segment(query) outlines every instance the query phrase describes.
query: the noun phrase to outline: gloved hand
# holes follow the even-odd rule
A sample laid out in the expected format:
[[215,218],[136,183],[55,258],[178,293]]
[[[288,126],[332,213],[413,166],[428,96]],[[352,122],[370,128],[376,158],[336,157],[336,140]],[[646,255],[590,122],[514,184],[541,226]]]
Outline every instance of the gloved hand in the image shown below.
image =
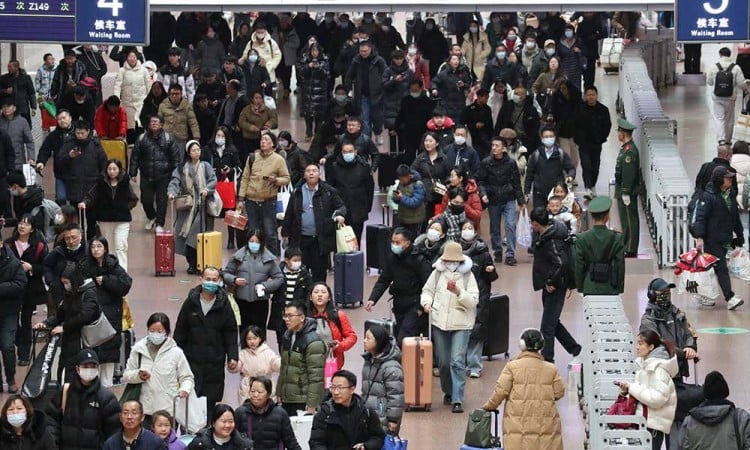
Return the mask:
[[623,194],[621,198],[625,206],[629,206],[631,204],[631,200],[630,195]]
[[736,248],[741,247],[744,245],[744,238],[740,237],[736,237],[738,238],[734,238],[731,243],[732,247],[732,248]]

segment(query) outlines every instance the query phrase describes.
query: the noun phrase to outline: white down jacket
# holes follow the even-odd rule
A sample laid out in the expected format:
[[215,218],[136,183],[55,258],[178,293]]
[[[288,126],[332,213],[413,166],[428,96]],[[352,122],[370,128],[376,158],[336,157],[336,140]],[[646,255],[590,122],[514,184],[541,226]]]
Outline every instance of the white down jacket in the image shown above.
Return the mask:
[[140,62],[136,62],[136,66],[131,67],[127,62],[120,68],[116,78],[114,92],[121,100],[121,105],[125,108],[127,115],[128,129],[134,129],[136,121],[140,115],[144,100],[147,96],[151,88],[152,81],[148,71],[142,66]]
[[[173,399],[182,391],[190,393],[194,386],[194,377],[182,349],[178,347],[173,338],[168,337],[158,350],[154,358],[151,357],[146,337],[140,340],[133,347],[123,375],[124,382],[133,384],[142,383],[140,400],[143,406],[143,412],[148,415],[160,410],[173,411]],[[150,379],[144,383],[139,376],[139,369],[148,370],[151,375]]]
[[676,390],[672,379],[679,371],[676,357],[670,357],[664,346],[653,350],[645,360],[639,357],[635,361],[638,368],[634,381],[629,387],[629,394],[639,401],[638,414],[642,414],[642,403],[648,407],[647,427],[669,434],[675,414],[677,401]]
[[252,48],[255,49],[258,53],[260,59],[263,63],[269,74],[270,80],[272,83],[276,83],[276,69],[282,61],[282,52],[276,41],[275,42],[266,31],[264,38],[263,43],[258,43],[256,39],[256,35],[254,31],[251,38],[245,48],[242,57],[239,62],[242,67]]
[[[421,296],[421,306],[430,305],[430,312],[431,324],[444,331],[471,330],[474,326],[479,293],[477,284],[472,271],[472,259],[465,255],[456,272],[450,272],[440,258],[433,265],[434,269],[424,286]],[[460,289],[459,296],[447,290],[447,285],[452,279]]]

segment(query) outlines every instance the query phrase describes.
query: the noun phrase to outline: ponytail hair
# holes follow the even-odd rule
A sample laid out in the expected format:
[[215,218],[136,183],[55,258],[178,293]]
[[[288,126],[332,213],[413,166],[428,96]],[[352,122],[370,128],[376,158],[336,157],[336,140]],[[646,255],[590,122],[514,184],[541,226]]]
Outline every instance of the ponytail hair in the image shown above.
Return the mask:
[[641,332],[638,335],[646,344],[655,346],[653,348],[657,348],[661,346],[665,347],[668,352],[670,357],[675,356],[676,352],[676,348],[673,342],[666,340],[662,340],[659,334],[656,331],[648,329]]

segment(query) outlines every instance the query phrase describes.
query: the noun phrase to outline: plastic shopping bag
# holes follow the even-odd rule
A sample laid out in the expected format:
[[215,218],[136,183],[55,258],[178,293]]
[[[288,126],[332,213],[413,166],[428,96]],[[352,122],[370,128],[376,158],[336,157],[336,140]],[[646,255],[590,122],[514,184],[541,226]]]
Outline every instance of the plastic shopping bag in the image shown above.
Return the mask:
[[408,440],[400,438],[398,435],[388,434],[387,433],[382,450],[407,450],[408,446]]
[[329,389],[331,385],[333,375],[335,374],[338,369],[337,362],[332,350],[330,349],[325,363],[324,370],[324,388]]
[[351,226],[339,224],[336,233],[336,237],[337,253],[351,253],[359,251],[359,247],[357,239]]
[[287,186],[283,186],[279,191],[277,195],[276,220],[283,220],[286,212],[291,195],[291,188]]
[[176,421],[185,428],[187,434],[193,435],[206,426],[207,420],[207,402],[206,397],[197,397],[194,390],[192,390],[187,398],[177,398],[174,414]]
[[746,281],[750,281],[750,254],[743,248],[737,248],[729,252],[727,260],[728,271],[732,276]]
[[531,226],[528,214],[527,208],[521,208],[516,229],[516,240],[518,245],[525,247],[530,247],[532,244],[532,237]]
[[721,292],[717,277],[713,268],[706,271],[696,272],[683,271],[679,275],[679,280],[678,293],[688,293],[701,296],[710,299],[717,299]]
[[313,415],[305,415],[298,412],[298,416],[290,416],[291,425],[295,436],[302,450],[309,450],[309,443],[313,421]]

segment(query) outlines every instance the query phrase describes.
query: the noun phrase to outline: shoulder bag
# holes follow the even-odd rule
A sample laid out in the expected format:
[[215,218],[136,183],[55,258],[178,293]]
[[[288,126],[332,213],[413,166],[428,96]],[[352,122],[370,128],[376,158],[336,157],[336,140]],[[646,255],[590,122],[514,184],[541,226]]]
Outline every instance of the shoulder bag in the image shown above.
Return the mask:
[[[140,401],[142,388],[142,383],[128,383],[125,388],[120,398],[120,405],[122,405],[128,401],[135,400]],[[138,369],[140,369],[142,360],[142,355],[140,352],[138,355]]]
[[97,347],[113,338],[116,334],[116,331],[110,323],[102,311],[99,316],[95,321],[90,324],[83,326],[81,330],[81,336],[83,347],[88,348],[92,348]]

